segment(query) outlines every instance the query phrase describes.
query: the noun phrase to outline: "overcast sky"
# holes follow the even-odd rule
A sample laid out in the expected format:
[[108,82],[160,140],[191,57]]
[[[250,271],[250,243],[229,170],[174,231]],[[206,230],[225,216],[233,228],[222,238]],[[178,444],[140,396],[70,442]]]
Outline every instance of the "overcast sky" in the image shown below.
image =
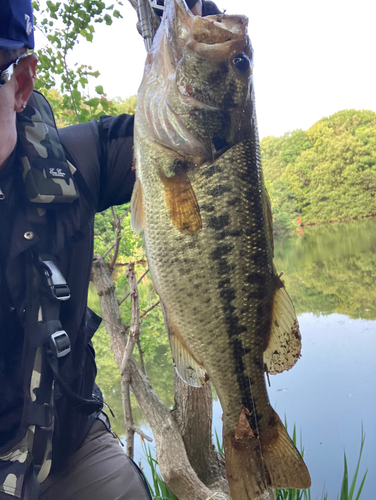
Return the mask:
[[[256,103],[260,136],[274,135],[278,136],[298,128],[306,130],[323,116],[328,116],[342,109],[369,109],[376,111],[376,0],[217,0],[217,5],[228,13],[248,15],[249,21],[249,33],[255,53],[254,77],[256,94]],[[128,2],[124,0],[122,11],[123,19],[115,21],[111,27],[97,25],[93,43],[81,42],[70,61],[90,64],[102,74],[91,86],[102,84],[109,97],[119,96],[125,98],[135,94],[141,81],[146,52],[141,38],[136,29],[136,14]],[[36,42],[40,45],[42,39],[38,37]]]

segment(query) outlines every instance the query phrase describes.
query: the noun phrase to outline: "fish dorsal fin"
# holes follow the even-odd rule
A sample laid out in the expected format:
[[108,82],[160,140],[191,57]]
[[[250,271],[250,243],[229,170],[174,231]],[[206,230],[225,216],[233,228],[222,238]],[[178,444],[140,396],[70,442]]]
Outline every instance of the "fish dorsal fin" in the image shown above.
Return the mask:
[[292,368],[300,357],[301,347],[301,336],[295,310],[291,300],[284,286],[277,289],[274,297],[271,330],[267,346],[264,351],[264,363],[269,374],[276,374]]
[[131,226],[133,230],[136,234],[140,234],[144,227],[144,221],[142,201],[142,191],[141,184],[139,179],[137,179],[134,186],[131,198],[131,204],[130,202],[131,212]]
[[174,176],[167,176],[163,173],[160,174],[165,191],[165,196],[167,208],[173,225],[183,234],[190,235],[198,234],[202,228],[202,222],[199,208],[195,194],[189,179],[183,167],[176,167]]
[[174,366],[178,374],[184,382],[193,387],[203,387],[210,378],[204,369],[193,357],[183,342],[178,327],[170,319],[163,305],[162,304],[162,309],[165,321],[165,324],[169,339]]

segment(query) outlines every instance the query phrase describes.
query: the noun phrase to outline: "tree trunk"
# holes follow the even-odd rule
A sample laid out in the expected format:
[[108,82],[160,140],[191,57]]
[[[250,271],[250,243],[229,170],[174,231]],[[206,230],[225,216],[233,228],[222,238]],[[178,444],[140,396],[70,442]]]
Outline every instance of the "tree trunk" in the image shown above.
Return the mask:
[[189,387],[175,372],[174,378],[175,394],[175,417],[179,427],[184,443],[190,463],[201,481],[213,490],[219,489],[219,490],[229,494],[228,485],[225,473],[225,464],[223,456],[218,453],[215,448],[212,441],[212,390],[210,382],[204,387],[200,388]]

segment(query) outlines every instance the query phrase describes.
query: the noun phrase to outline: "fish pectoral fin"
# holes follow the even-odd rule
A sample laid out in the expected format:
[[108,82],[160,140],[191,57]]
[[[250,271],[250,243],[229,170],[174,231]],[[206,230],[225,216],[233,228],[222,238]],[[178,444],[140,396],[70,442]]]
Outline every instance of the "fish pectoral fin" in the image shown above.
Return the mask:
[[130,202],[131,211],[131,228],[136,234],[140,234],[144,227],[144,218],[142,202],[142,189],[140,180],[136,179],[131,198],[131,204]]
[[210,378],[202,366],[197,362],[184,344],[177,326],[173,324],[166,311],[165,307],[162,304],[162,309],[171,349],[171,352],[175,368],[178,374],[184,382],[193,387],[201,387],[205,385]]
[[264,364],[268,373],[272,374],[276,374],[292,368],[300,357],[301,349],[301,336],[295,310],[291,300],[284,286],[276,290],[273,303],[273,310],[271,328],[267,346],[264,350]]
[[200,212],[196,197],[190,181],[185,171],[181,166],[176,166],[174,175],[170,177],[161,172],[160,176],[164,187],[165,193],[166,204],[172,223],[182,234],[191,235],[198,234],[202,229],[202,224]]

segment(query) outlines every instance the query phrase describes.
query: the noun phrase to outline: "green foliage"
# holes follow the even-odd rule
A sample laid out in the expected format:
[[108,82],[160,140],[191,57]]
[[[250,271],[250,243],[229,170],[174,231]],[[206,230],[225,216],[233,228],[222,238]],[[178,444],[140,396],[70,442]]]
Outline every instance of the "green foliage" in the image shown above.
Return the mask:
[[306,132],[299,129],[280,138],[266,137],[261,142],[261,155],[264,174],[271,198],[276,231],[302,225],[348,220],[376,215],[376,113],[369,111],[344,110],[318,121]]
[[60,89],[59,93],[54,96],[49,93],[48,97],[54,97],[52,104],[57,118],[65,125],[88,121],[105,113],[110,115],[114,108],[107,98],[101,85],[95,87],[96,96],[89,96],[88,89],[89,80],[98,77],[99,73],[90,66],[83,64],[70,67],[67,62],[67,57],[79,41],[84,39],[92,43],[96,24],[104,22],[108,25],[112,24],[113,18],[121,17],[119,11],[115,10],[113,5],[107,5],[101,0],[86,0],[82,1],[70,0],[64,0],[57,2],[47,1],[42,9],[40,0],[36,0],[32,2],[34,10],[34,24],[46,37],[47,44],[36,52],[39,60],[38,69],[38,77],[35,88],[45,94],[52,90]]
[[137,97],[138,96],[134,95],[124,99],[122,99],[118,97],[116,98],[112,101],[115,111],[116,115],[123,113],[130,114],[134,114],[136,110],[137,101]]
[[282,144],[280,154],[280,158],[283,165],[286,166],[289,164],[294,164],[296,160],[302,152],[310,148],[311,144],[308,138],[306,133],[302,130],[295,130],[290,134],[286,134],[285,139]]

